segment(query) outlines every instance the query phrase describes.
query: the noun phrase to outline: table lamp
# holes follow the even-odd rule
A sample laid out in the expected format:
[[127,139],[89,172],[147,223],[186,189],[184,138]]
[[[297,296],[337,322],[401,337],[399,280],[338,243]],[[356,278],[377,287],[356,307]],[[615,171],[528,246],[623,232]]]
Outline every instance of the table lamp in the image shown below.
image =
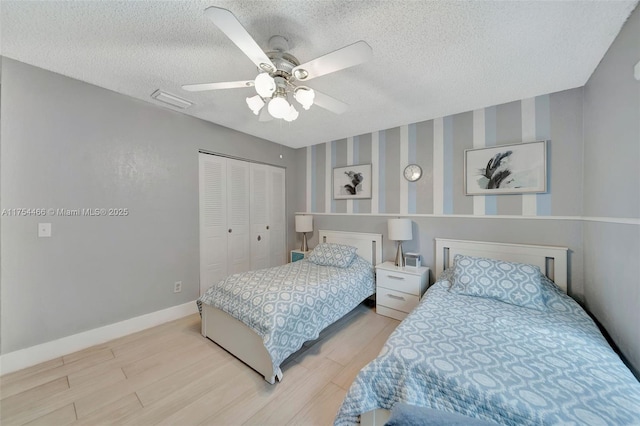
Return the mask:
[[404,257],[402,247],[402,241],[412,240],[412,223],[410,219],[397,218],[397,219],[388,219],[388,235],[390,240],[397,241],[397,250],[395,262],[395,265],[399,267],[404,267]]
[[313,216],[309,215],[295,215],[295,228],[296,232],[303,233],[303,238],[302,242],[301,251],[308,252],[307,238],[305,233],[313,231]]

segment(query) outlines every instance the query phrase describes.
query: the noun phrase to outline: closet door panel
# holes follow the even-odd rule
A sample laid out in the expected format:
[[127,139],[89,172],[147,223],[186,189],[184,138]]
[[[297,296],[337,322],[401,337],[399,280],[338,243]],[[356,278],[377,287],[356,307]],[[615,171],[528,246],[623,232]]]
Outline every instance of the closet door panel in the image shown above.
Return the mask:
[[268,167],[268,186],[270,239],[269,240],[269,266],[274,266],[281,265],[287,262],[286,245],[286,211],[285,170],[277,167]]
[[226,179],[227,171],[226,162],[224,158],[199,153],[199,212],[200,234],[200,294],[204,293],[210,286],[224,278],[227,274],[227,209],[226,202],[227,192]]
[[266,268],[271,266],[269,253],[270,245],[269,207],[268,178],[268,166],[257,164],[251,164],[251,187],[250,191],[251,221],[251,270]]
[[250,211],[249,209],[250,167],[249,163],[237,160],[227,159],[227,228],[228,238],[227,242],[228,260],[228,274],[232,274],[246,271],[250,269]]

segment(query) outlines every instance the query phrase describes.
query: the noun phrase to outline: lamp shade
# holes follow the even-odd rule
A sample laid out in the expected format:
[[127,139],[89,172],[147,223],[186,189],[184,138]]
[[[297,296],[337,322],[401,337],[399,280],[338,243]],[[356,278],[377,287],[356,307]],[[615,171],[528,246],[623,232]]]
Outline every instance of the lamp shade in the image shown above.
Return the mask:
[[267,73],[260,73],[256,78],[254,82],[256,91],[261,97],[266,98],[271,97],[274,92],[275,92],[276,88],[276,84],[274,79]]
[[283,119],[290,111],[290,105],[283,97],[279,96],[274,96],[268,105],[268,112],[275,118]]
[[294,94],[294,98],[302,105],[305,110],[308,110],[312,104],[315,96],[315,92],[311,89],[306,87],[300,86],[295,89]]
[[258,95],[254,95],[256,96],[246,98],[246,102],[249,107],[253,112],[256,115],[258,115],[260,111],[265,104],[264,100]]
[[388,219],[388,235],[390,240],[399,241],[403,241],[412,240],[412,223],[410,219],[405,219],[400,218],[396,219]]
[[295,226],[296,232],[313,232],[313,216],[309,215],[295,215]]
[[292,106],[294,105],[290,105],[290,108],[288,113],[284,116],[284,120],[288,122],[289,122],[293,121],[297,119],[299,115],[298,111]]

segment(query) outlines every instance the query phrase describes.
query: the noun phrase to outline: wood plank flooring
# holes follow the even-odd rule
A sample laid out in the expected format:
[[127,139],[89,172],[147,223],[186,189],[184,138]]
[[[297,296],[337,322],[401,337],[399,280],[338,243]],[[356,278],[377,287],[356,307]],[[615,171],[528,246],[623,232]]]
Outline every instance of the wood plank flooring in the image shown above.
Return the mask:
[[399,321],[375,314],[373,309],[362,304],[342,319],[323,331],[319,339],[307,343],[282,364],[283,381],[271,386],[257,373],[200,334],[200,317],[196,314],[0,377],[0,421],[1,425],[94,425],[107,424],[132,425],[331,425],[348,388],[360,369],[376,356]]

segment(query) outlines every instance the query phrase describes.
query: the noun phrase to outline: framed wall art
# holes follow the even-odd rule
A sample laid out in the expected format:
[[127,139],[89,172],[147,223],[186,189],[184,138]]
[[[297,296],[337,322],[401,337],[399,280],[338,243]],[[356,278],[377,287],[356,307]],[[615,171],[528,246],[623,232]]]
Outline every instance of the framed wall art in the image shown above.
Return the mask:
[[485,148],[465,150],[464,166],[465,176],[465,195],[488,195],[534,193],[546,192],[547,186],[546,141],[531,142],[497,146]]
[[354,165],[342,167],[337,167],[333,169],[333,199],[366,199],[372,197],[372,169],[371,164],[365,164],[363,165]]

